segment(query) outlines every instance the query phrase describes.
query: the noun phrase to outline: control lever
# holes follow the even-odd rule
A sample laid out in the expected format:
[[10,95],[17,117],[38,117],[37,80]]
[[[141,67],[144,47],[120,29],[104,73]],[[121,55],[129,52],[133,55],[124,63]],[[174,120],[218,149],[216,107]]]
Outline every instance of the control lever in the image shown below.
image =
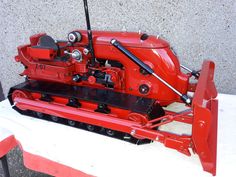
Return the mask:
[[82,60],[82,55],[80,51],[76,49],[71,52],[71,53],[67,51],[64,51],[64,54],[68,54],[69,55],[73,58],[77,60],[79,62],[83,61]]
[[120,42],[115,39],[112,39],[110,42],[110,43],[125,55],[135,63],[142,68],[148,73],[152,75],[157,79],[160,81],[174,92],[181,97],[181,100],[187,104],[191,104],[192,101],[190,97],[185,94],[180,93],[180,92],[173,87],[167,82],[155,73],[152,68],[151,68],[138,58],[125,48],[120,44]]

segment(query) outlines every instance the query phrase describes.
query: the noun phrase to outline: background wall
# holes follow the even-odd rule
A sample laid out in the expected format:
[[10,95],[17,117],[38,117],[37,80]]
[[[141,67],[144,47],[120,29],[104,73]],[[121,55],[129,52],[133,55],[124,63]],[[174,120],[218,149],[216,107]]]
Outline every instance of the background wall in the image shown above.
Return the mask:
[[[207,58],[213,59],[216,63],[216,84],[220,92],[236,94],[236,0],[165,0],[167,1],[156,0],[88,0],[90,9],[92,29],[109,30],[121,30],[125,27],[129,31],[137,31],[140,29],[151,34],[160,35],[169,41],[171,45],[177,53],[182,64],[195,68],[200,68],[203,60]],[[27,43],[30,35],[40,32],[46,32],[55,38],[65,39],[67,33],[74,29],[86,27],[82,0],[20,0],[0,0],[0,80],[6,97],[9,87],[23,80],[17,75],[23,70],[22,66],[14,61],[17,46]]]

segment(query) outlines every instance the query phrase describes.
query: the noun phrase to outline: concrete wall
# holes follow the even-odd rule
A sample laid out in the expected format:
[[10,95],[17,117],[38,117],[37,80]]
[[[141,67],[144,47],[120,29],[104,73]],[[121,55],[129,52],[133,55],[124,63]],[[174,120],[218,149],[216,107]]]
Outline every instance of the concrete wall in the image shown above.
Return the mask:
[[[108,30],[120,30],[124,27],[129,31],[137,31],[140,29],[154,35],[159,34],[170,42],[174,49],[177,53],[181,62],[182,63],[193,68],[200,68],[203,60],[208,58],[213,59],[216,63],[216,79],[217,87],[220,92],[236,94],[236,4],[236,0],[168,0],[164,1],[158,0],[89,0],[91,19],[93,29]],[[46,32],[55,38],[64,39],[71,30],[78,28],[85,28],[85,21],[82,0],[66,0],[62,1],[54,0],[0,0],[0,78],[5,96],[9,88],[22,80],[18,75],[23,69],[22,66],[14,61],[14,57],[17,51],[16,46],[27,43],[30,35],[40,32]]]

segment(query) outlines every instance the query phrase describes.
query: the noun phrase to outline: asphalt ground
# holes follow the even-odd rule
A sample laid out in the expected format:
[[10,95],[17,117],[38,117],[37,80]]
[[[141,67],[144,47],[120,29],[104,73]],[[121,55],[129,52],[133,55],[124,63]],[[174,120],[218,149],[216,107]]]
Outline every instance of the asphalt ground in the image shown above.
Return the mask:
[[[50,177],[50,175],[48,175],[40,173],[30,170],[26,168],[25,167],[23,163],[22,153],[19,147],[17,147],[13,149],[7,154],[8,166],[9,166],[10,176],[13,177]],[[0,177],[4,177],[3,174],[2,164],[0,162]]]

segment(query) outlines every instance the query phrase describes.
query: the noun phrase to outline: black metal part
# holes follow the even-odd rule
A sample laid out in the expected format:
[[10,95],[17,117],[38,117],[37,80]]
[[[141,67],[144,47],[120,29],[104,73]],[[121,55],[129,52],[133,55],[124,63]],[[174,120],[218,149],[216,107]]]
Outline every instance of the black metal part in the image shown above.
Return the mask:
[[101,127],[93,125],[89,124],[86,124],[86,129],[89,131],[93,132],[97,132],[101,129],[99,128]]
[[[59,117],[52,115],[50,115],[51,120],[54,122],[58,122],[60,119]],[[44,117],[41,117],[37,116],[37,117],[42,119]],[[45,118],[45,115],[44,116]]]
[[37,46],[33,46],[33,47],[38,48],[48,48],[52,49],[56,51],[59,49],[58,45],[56,44],[54,39],[50,36],[46,35],[40,37],[39,42]]
[[106,134],[110,136],[115,136],[116,132],[116,131],[109,129],[105,129]]
[[72,79],[74,82],[78,82],[82,81],[82,76],[78,74],[74,75]]
[[198,71],[192,70],[191,74],[197,79],[200,77],[200,72]]
[[99,70],[95,70],[93,74],[94,77],[102,79],[105,79],[106,72],[103,72]]
[[112,60],[108,60],[108,64],[112,65],[110,66],[112,67],[116,67],[122,69],[124,67],[123,64],[118,61]]
[[95,59],[98,61],[100,66],[103,67],[105,66],[107,60],[105,59],[97,59],[99,58]]
[[42,118],[44,117],[44,113],[40,112],[34,112],[37,117]]
[[191,105],[192,100],[189,98],[190,97],[185,94],[184,93],[181,97],[181,100],[188,105]]
[[40,100],[43,101],[49,102],[53,101],[53,100],[49,94],[42,93],[41,96]]
[[115,47],[125,55],[139,66],[149,73],[150,74],[154,73],[154,71],[147,65],[133,54],[120,44],[121,43],[116,40],[117,39],[112,39],[111,42],[111,44]]
[[60,52],[57,52],[57,56],[55,57],[54,61],[60,61],[65,62],[69,60],[70,59],[70,55],[66,54],[62,56],[59,55],[61,55]]
[[81,103],[77,100],[79,99],[73,98],[69,98],[68,103],[65,105],[72,107],[78,108],[81,107]]
[[100,58],[98,59],[99,58],[95,59],[99,62],[100,66],[103,66],[104,67],[107,61],[107,65],[108,63],[111,67],[115,67],[118,68],[123,69],[124,65],[123,67],[123,64],[118,61],[114,60],[104,59]]
[[149,35],[145,33],[141,35],[140,39],[143,40],[143,41],[148,39]]
[[95,111],[95,112],[106,113],[104,114],[109,114],[111,111],[106,104],[101,103],[99,104],[98,105],[98,106],[96,110]]
[[75,98],[79,100],[90,101],[90,102],[108,104],[106,105],[116,107],[118,108],[132,111],[137,113],[146,114],[150,108],[155,102],[155,100],[150,98],[141,97],[113,91],[108,89],[101,89],[82,86],[74,86],[60,83],[56,83],[43,81],[37,81],[29,80],[31,81],[26,81],[11,88],[8,95],[8,99],[12,100],[10,94],[15,90],[22,90],[30,92],[34,92],[48,95],[53,96],[57,96],[65,98]]
[[139,71],[142,75],[148,75],[149,73],[145,70],[142,68],[140,68]]
[[149,110],[147,114],[150,121],[151,120],[152,120],[156,118],[161,117],[165,115],[165,111],[164,110],[157,101]]
[[91,28],[89,15],[88,6],[87,0],[83,0],[84,4],[85,16],[86,16],[87,32],[88,37],[89,45],[88,43],[89,47],[89,51],[91,55],[92,59],[91,57],[90,64],[91,66],[95,66],[95,57],[93,45],[92,33]]
[[68,125],[73,126],[73,128],[76,124],[76,121],[70,120],[68,120]]
[[7,160],[7,156],[6,155],[0,158],[0,160],[2,165],[3,173],[3,177],[10,177],[10,174]]
[[110,88],[114,88],[115,83],[114,83],[109,79],[107,79],[111,76],[109,75],[105,72],[99,71],[100,70],[95,70],[93,74],[92,74],[96,79],[96,83],[102,84],[107,87]]
[[82,81],[88,81],[89,76],[94,76],[96,79],[96,83],[101,84],[108,88],[114,88],[115,83],[110,80],[111,76],[105,72],[103,72],[99,70],[88,70],[90,71],[81,76],[79,75],[74,75],[73,80],[73,81],[80,80],[77,82]]
[[148,93],[150,89],[148,85],[144,84],[143,84],[139,86],[139,92],[142,94],[147,94]]

